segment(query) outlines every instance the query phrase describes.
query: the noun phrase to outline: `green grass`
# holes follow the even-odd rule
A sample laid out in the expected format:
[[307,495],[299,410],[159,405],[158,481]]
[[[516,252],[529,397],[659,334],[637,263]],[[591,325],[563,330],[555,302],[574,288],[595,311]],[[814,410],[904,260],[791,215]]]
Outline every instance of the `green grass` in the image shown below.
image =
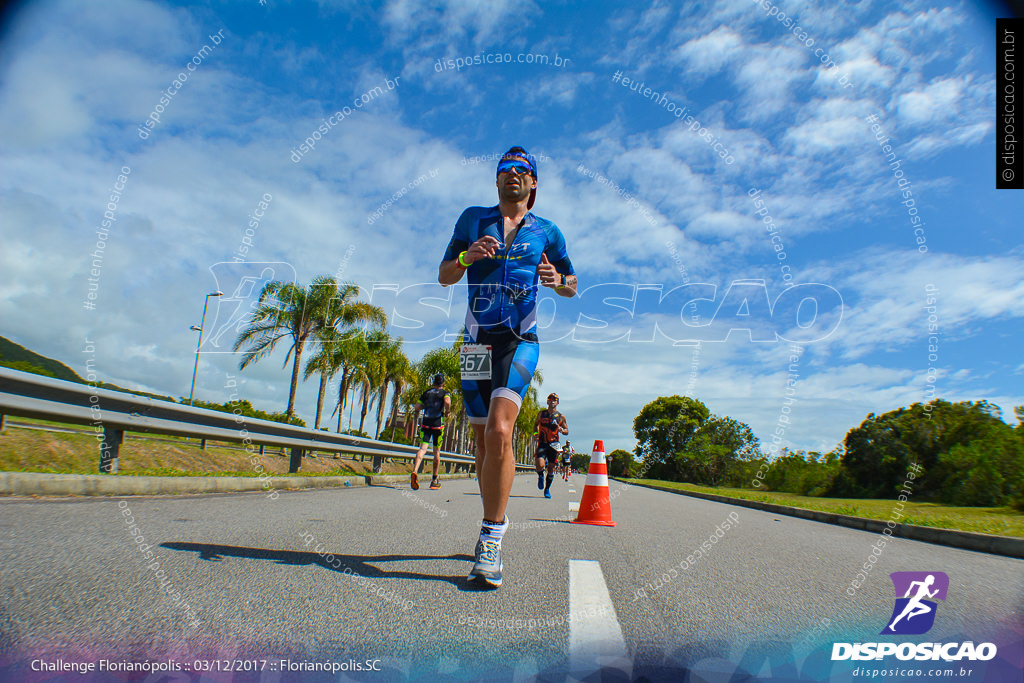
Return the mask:
[[[190,477],[259,477],[255,471],[219,471],[213,472],[184,470],[175,468],[157,467],[152,467],[128,472],[118,472],[117,475],[130,476],[157,476]],[[285,472],[272,473],[272,477],[276,478],[285,477],[317,477],[340,476],[365,476],[365,472],[361,474],[347,468],[340,468],[334,471],[289,473]]]
[[[1015,537],[1024,537],[1024,513],[1009,507],[958,507],[926,502],[911,502],[905,503],[902,518],[895,518],[900,522],[914,525]],[[718,488],[658,480],[638,479],[629,481],[775,504],[791,507],[829,512],[885,521],[891,520],[897,500],[845,499],[802,496],[786,493],[722,487]]]
[[[168,437],[168,441],[143,439],[132,433],[120,448],[119,475],[180,476],[234,476],[255,477],[254,457],[272,477],[293,476],[366,476],[373,463],[357,461],[354,455],[344,454],[338,459],[322,453],[304,458],[300,472],[291,476],[287,471],[290,459],[276,448],[268,448],[263,456],[235,448],[225,448],[223,444],[208,442],[206,451],[199,449],[197,440]],[[92,433],[49,432],[9,427],[0,433],[0,471],[32,472],[66,474],[98,474],[99,456],[98,443]],[[396,474],[408,471],[408,463],[385,464],[385,472]],[[58,424],[39,420],[25,420],[18,418],[18,422]]]

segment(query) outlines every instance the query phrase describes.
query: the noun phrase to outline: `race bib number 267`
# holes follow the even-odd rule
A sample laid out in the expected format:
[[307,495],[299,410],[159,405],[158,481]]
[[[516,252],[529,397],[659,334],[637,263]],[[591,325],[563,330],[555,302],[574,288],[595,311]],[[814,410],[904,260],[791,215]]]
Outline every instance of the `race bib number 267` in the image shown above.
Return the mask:
[[491,380],[491,346],[480,344],[465,344],[460,347],[460,371],[462,380]]

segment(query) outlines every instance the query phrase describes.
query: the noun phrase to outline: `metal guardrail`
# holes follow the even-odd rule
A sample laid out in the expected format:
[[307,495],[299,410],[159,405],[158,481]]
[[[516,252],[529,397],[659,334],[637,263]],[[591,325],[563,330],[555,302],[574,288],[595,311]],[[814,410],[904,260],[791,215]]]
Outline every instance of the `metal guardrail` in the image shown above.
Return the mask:
[[[342,452],[373,456],[375,469],[385,457],[413,459],[418,447],[316,430],[201,408],[197,408],[0,367],[0,426],[5,415],[93,426],[99,443],[101,473],[117,472],[119,448],[126,432],[151,433],[291,449],[290,472],[298,472],[306,451]],[[440,458],[447,468],[475,465],[475,458],[443,451]],[[525,469],[533,467],[517,463],[517,467]]]

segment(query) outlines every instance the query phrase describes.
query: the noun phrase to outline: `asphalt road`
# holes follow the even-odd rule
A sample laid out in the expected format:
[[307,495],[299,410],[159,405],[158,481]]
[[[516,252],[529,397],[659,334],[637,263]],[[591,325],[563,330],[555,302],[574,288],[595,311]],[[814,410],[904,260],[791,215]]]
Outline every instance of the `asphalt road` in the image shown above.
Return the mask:
[[[474,479],[447,482],[440,491],[382,487],[286,492],[273,501],[263,493],[108,499],[0,499],[0,655],[4,679],[18,681],[32,661],[175,661],[195,668],[219,666],[208,662],[248,658],[267,659],[260,674],[185,671],[165,680],[596,680],[595,666],[604,666],[603,680],[683,680],[728,680],[738,664],[765,680],[851,680],[852,662],[828,662],[832,642],[877,642],[893,608],[892,571],[943,571],[951,580],[930,633],[907,640],[995,642],[1010,661],[1022,656],[1024,561],[905,540],[889,541],[859,589],[850,587],[878,535],[611,482],[614,528],[571,524],[586,476],[574,476],[572,487],[556,479],[551,500],[545,500],[531,475],[517,477],[508,512],[513,524],[503,542],[504,587],[483,592],[466,583],[482,510]],[[379,669],[316,674],[293,667],[352,660]],[[84,680],[76,674],[35,674],[33,680]],[[151,544],[155,559],[147,561],[138,547]],[[704,541],[709,550],[687,562]],[[1004,674],[988,668],[991,681]]]

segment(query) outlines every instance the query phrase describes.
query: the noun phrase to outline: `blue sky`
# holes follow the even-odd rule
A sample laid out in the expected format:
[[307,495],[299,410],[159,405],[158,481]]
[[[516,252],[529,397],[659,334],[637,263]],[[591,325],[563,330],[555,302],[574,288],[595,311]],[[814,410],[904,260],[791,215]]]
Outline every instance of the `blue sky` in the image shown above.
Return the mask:
[[[89,340],[100,379],[160,393],[187,396],[204,295],[219,287],[230,295],[211,304],[196,396],[227,401],[226,373],[245,380],[241,393],[265,409],[284,409],[289,384],[283,351],[238,375],[231,315],[249,305],[243,281],[337,274],[418,323],[395,319],[415,358],[457,330],[464,315],[464,290],[443,313],[418,297],[449,296],[436,285],[436,269],[457,218],[465,206],[496,204],[493,156],[518,143],[540,157],[537,213],[562,227],[584,294],[574,302],[546,298],[541,358],[545,392],[558,391],[576,443],[633,448],[631,421],[643,405],[661,395],[690,393],[716,413],[747,422],[770,450],[773,434],[790,447],[828,450],[866,416],[935,397],[993,401],[1009,416],[1024,400],[1019,342],[1024,312],[1024,255],[1019,237],[1024,193],[994,190],[994,16],[984,5],[862,2],[850,5],[734,0],[707,7],[684,4],[445,2],[215,2],[188,4],[120,0],[104,3],[30,2],[8,19],[0,48],[0,226],[0,334],[84,371]],[[311,422],[318,386],[312,381],[299,388],[298,413]],[[792,373],[790,338],[804,342]],[[96,233],[116,193],[107,231]],[[320,128],[312,150],[294,154]],[[707,298],[683,310],[690,292]]]

